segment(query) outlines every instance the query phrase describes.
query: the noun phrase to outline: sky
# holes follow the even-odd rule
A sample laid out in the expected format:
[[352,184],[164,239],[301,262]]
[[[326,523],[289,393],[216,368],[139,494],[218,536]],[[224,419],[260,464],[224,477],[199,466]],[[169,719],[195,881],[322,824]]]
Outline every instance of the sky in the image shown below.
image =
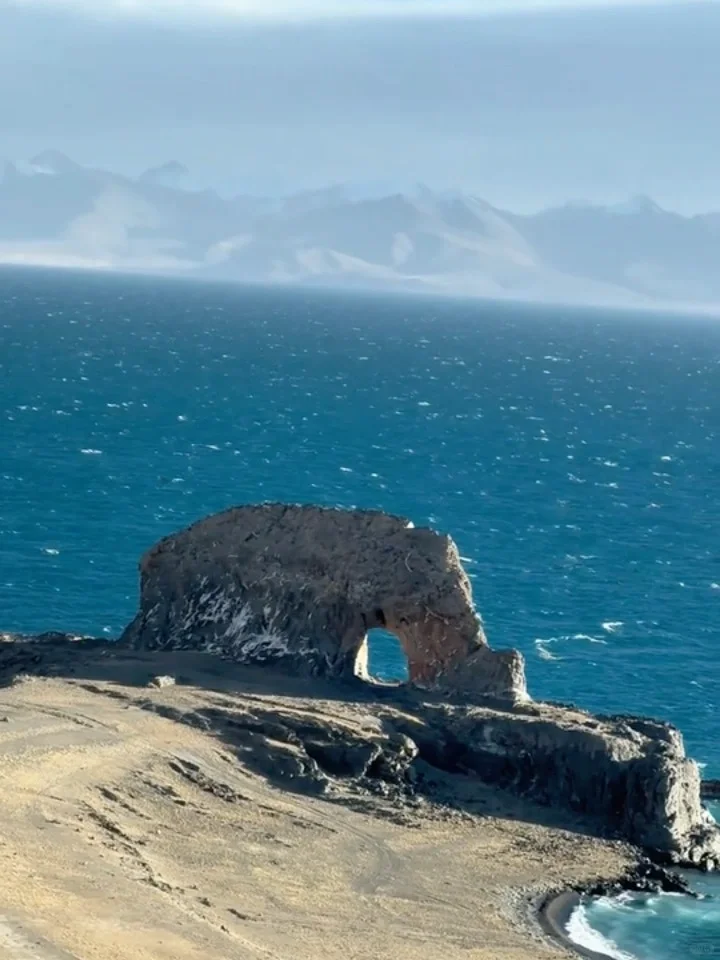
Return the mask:
[[640,192],[684,213],[720,209],[720,123],[720,3],[683,0],[629,4],[610,0],[444,0],[24,0],[0,0],[0,156],[21,161],[46,148],[60,149],[79,161],[132,173],[172,158],[190,167],[189,185],[214,186],[224,191],[274,194],[350,181],[368,190],[407,189],[419,182],[471,192],[518,212],[578,199],[609,203]]

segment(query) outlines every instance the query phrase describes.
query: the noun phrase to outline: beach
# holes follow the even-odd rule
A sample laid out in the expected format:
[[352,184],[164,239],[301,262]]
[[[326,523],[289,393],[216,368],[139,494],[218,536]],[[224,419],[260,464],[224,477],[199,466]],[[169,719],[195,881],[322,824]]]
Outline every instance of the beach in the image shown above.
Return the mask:
[[567,932],[567,925],[575,909],[581,904],[581,895],[572,891],[566,891],[555,895],[551,895],[542,906],[539,913],[539,920],[544,930],[575,954],[587,960],[608,960],[607,955],[576,944],[570,938]]

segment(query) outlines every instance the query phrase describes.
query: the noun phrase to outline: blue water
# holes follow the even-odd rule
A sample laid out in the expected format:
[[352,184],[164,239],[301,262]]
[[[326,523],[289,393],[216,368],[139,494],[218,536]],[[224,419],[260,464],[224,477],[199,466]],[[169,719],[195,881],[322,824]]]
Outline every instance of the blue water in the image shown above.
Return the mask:
[[[115,636],[132,616],[137,600],[136,559],[158,537],[229,504],[273,499],[383,508],[450,532],[459,544],[492,644],[519,647],[527,657],[530,689],[535,696],[571,700],[598,711],[631,711],[665,717],[678,725],[709,776],[720,776],[719,684],[720,564],[717,542],[720,477],[720,322],[700,319],[401,298],[206,286],[172,281],[5,269],[0,278],[0,628],[30,631],[57,628]],[[389,646],[373,645],[377,672],[395,674],[402,664]],[[642,935],[634,928],[640,960],[663,960],[678,953],[643,952]]]
[[570,923],[570,931],[575,937],[577,943],[617,960],[671,960],[691,960],[704,957],[716,957],[720,952],[720,905],[717,898],[720,887],[716,881],[696,876],[692,885],[702,898],[694,899],[680,895],[630,896],[612,899],[601,898],[576,913]]
[[[720,956],[720,877],[689,872],[685,875],[700,898],[694,899],[680,895],[626,895],[619,898],[597,898],[577,910],[571,919],[568,931],[576,942],[592,950],[618,960],[695,960]],[[711,813],[720,823],[720,802],[707,803]]]

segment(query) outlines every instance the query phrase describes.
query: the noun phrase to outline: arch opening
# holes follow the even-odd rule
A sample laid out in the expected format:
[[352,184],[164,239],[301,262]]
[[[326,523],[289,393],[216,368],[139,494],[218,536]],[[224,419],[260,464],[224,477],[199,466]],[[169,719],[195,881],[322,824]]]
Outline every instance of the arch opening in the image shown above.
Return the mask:
[[370,682],[401,685],[409,681],[410,675],[408,657],[398,636],[384,626],[368,629],[364,641],[357,655],[355,674]]

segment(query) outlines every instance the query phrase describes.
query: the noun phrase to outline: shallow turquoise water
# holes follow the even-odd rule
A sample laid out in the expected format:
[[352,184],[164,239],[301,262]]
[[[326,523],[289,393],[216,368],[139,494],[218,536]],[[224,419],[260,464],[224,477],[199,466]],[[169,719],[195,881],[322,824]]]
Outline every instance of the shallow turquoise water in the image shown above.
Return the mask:
[[702,895],[700,900],[681,895],[631,896],[610,899],[601,898],[578,910],[570,921],[569,932],[578,943],[619,960],[687,960],[720,956],[720,878],[692,874],[691,881],[695,890]]
[[[31,631],[60,628],[115,636],[132,616],[137,596],[136,559],[160,536],[233,503],[273,499],[383,508],[452,533],[460,547],[491,642],[524,651],[534,695],[575,701],[594,710],[636,712],[665,717],[677,724],[708,775],[720,776],[718,629],[720,625],[720,564],[716,536],[720,472],[720,325],[713,321],[571,310],[194,285],[158,280],[0,270],[0,628]],[[379,673],[395,675],[403,666],[388,645],[373,645],[372,661]],[[643,917],[661,910],[653,903]]]
[[[619,960],[690,960],[720,956],[720,875],[686,874],[695,891],[701,895],[701,899],[672,895],[650,896],[626,896],[619,898],[600,898],[576,912],[570,923],[570,932],[579,943]],[[720,823],[720,802],[711,802],[707,807]]]

